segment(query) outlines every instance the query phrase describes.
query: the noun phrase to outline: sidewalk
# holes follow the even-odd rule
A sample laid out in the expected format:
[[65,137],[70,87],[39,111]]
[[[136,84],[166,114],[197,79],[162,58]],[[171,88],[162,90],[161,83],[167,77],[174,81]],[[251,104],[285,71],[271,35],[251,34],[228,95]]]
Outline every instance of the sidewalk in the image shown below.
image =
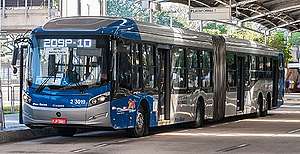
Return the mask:
[[52,136],[56,136],[57,134],[56,130],[55,130],[52,128],[35,129],[31,129],[27,127],[23,124],[19,124],[19,114],[5,114],[5,128],[2,130],[0,130],[0,144],[3,143],[20,141],[38,138]]
[[30,129],[27,127],[23,124],[19,124],[19,114],[17,113],[13,114],[6,114],[4,115],[5,119],[5,127],[3,131],[15,130],[19,130]]
[[283,98],[286,104],[288,102],[286,101],[295,102],[300,102],[300,93],[285,93],[284,96],[284,98]]

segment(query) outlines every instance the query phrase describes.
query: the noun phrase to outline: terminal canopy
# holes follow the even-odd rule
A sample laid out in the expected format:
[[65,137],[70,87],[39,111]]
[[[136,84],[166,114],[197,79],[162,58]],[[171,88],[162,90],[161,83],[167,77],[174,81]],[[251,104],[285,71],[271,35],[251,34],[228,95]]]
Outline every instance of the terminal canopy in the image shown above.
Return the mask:
[[[241,23],[251,21],[259,23],[270,29],[281,28],[285,28],[293,32],[300,31],[300,0],[232,0],[230,5],[230,0],[190,0],[191,7],[225,7],[223,6],[230,7],[231,5],[232,10],[232,17],[239,18]],[[169,0],[169,2],[181,3],[189,5],[189,0]]]

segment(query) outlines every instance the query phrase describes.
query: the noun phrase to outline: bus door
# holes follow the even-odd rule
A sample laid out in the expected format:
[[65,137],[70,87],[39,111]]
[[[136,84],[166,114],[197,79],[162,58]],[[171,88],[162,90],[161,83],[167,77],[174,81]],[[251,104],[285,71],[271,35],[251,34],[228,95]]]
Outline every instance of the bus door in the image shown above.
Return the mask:
[[158,110],[159,120],[170,120],[170,65],[171,67],[170,60],[170,49],[160,48],[158,46],[157,52],[158,51],[159,72],[158,77],[159,82],[158,83],[159,93]]
[[244,80],[245,74],[245,57],[241,56],[237,56],[237,111],[243,111],[244,109],[244,105],[245,89],[245,78]]
[[272,103],[272,107],[276,107],[277,105],[278,93],[279,95],[278,91],[279,75],[279,66],[278,59],[273,59],[273,69],[272,74],[273,72],[272,76],[273,80],[273,90],[272,97],[273,95]]

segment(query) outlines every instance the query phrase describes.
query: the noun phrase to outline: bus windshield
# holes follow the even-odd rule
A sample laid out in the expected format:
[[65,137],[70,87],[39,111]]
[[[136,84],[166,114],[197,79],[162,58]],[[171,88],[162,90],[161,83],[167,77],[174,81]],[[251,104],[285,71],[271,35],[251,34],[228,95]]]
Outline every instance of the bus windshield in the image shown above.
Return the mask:
[[39,45],[31,49],[31,63],[29,63],[29,69],[31,69],[28,73],[29,77],[28,78],[31,83],[35,85],[41,85],[51,87],[69,87],[81,85],[101,85],[107,82],[107,49],[103,48],[96,48],[96,39],[39,39],[35,42]]

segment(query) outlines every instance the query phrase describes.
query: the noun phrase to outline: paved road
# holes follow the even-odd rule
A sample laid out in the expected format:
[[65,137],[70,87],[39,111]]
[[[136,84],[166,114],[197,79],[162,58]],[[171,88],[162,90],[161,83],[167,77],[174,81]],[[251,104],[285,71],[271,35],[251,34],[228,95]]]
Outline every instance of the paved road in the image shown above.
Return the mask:
[[93,154],[122,153],[130,154],[137,153],[150,154],[157,153],[172,154],[225,153],[275,153],[286,153],[290,154],[293,153],[297,154],[300,153],[300,101],[290,101],[285,103],[280,109],[274,110],[266,117],[262,118],[251,118],[232,121],[214,124],[208,124],[206,127],[197,129],[167,128],[160,128],[152,131],[152,135],[138,139],[132,138],[127,138],[126,133],[122,131],[112,132],[95,132],[76,135],[75,137],[51,137],[20,142],[0,145],[0,153],[77,153]]

